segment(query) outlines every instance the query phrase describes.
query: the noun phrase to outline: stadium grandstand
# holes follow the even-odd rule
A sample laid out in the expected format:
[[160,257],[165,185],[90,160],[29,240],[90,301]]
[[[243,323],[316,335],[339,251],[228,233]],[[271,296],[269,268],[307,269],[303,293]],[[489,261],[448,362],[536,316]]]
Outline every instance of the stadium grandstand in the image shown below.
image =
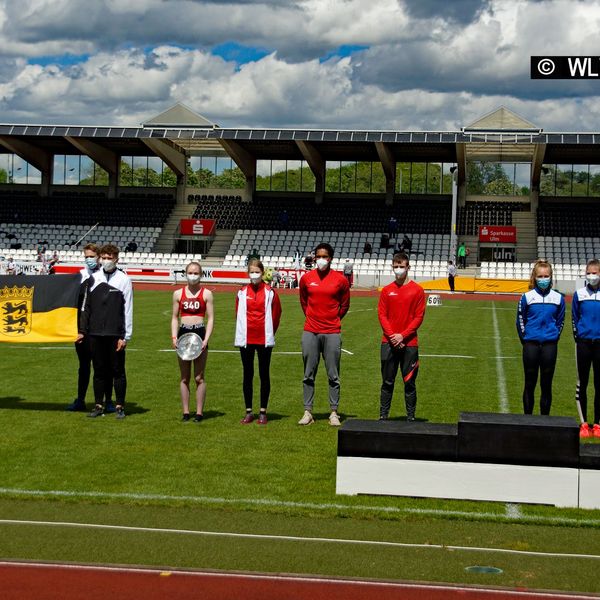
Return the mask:
[[553,262],[562,290],[572,291],[587,259],[600,254],[600,163],[597,151],[600,133],[548,133],[503,106],[455,132],[423,131],[374,131],[222,128],[180,103],[139,126],[76,126],[0,124],[0,256],[31,266],[39,259],[39,249],[59,253],[61,264],[79,264],[82,246],[89,241],[117,243],[124,251],[120,263],[144,273],[177,271],[192,257],[202,257],[205,268],[230,280],[242,278],[247,256],[256,251],[268,267],[296,271],[304,267],[303,259],[319,241],[329,241],[336,250],[334,268],[351,259],[357,285],[376,286],[391,280],[390,259],[403,238],[409,238],[413,275],[431,289],[444,288],[448,260],[455,260],[457,247],[463,243],[470,249],[464,274],[476,279],[527,280],[532,262],[540,256]]

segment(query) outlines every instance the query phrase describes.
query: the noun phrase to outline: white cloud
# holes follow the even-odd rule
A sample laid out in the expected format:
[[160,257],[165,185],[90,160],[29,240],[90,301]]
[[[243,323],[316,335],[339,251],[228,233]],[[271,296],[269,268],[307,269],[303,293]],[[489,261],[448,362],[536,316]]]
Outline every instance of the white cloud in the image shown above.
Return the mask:
[[[599,129],[598,82],[530,81],[528,56],[540,54],[595,54],[600,23],[600,2],[501,0],[460,0],[474,18],[461,21],[436,12],[432,1],[418,11],[412,0],[401,3],[396,0],[300,0],[294,3],[260,2],[196,2],[189,0],[24,0],[20,3],[0,0],[0,107],[4,120],[26,122],[139,123],[180,100],[219,124],[232,126],[333,127],[391,129],[456,129],[503,104],[546,129]],[[209,46],[230,41],[274,49],[270,54],[257,61],[239,65],[210,54]],[[67,54],[90,56],[74,66],[26,64],[30,57]],[[340,45],[366,45],[370,48],[349,57],[318,60]]]

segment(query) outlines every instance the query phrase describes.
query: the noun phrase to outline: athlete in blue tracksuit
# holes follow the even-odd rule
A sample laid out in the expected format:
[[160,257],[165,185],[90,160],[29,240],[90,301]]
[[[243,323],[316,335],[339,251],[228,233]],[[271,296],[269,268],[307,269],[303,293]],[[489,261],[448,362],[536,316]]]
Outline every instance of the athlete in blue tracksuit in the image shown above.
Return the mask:
[[533,414],[534,394],[539,372],[541,389],[540,406],[540,414],[549,415],[552,399],[552,383],[557,357],[557,345],[564,324],[565,310],[564,296],[552,289],[552,267],[547,261],[536,261],[530,279],[530,290],[521,296],[518,306],[516,325],[523,348],[523,361],[525,381],[523,396],[524,414]]
[[[575,292],[572,303],[572,314],[573,332],[576,344],[576,360],[578,375],[578,380],[576,390],[576,396],[581,422],[580,437],[600,437],[600,271],[600,260],[592,259],[586,264],[586,285]],[[587,391],[590,369],[593,364],[595,393],[594,400],[594,424],[591,432],[587,422]]]

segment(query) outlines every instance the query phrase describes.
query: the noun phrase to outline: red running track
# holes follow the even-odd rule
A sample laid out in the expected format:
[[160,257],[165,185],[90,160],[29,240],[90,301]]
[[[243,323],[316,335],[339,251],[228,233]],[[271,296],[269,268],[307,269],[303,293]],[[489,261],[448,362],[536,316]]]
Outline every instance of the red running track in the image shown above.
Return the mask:
[[90,566],[2,562],[0,566],[0,597],[4,600],[126,600],[142,598],[146,600],[196,600],[200,598],[214,600],[464,600],[507,600],[511,598],[529,600],[579,600],[598,596],[539,592],[517,589],[489,589],[470,587],[334,579],[285,575],[267,575],[215,572],[167,571],[138,568],[96,567]]

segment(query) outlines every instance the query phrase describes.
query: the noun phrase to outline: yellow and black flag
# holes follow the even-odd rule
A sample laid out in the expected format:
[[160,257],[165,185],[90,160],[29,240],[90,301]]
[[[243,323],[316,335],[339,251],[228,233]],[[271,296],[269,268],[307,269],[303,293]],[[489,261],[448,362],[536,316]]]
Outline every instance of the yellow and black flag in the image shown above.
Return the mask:
[[20,343],[59,342],[75,341],[77,334],[77,305],[81,278],[80,274],[69,274],[67,275],[49,275],[27,276],[20,275],[0,276],[0,342]]

